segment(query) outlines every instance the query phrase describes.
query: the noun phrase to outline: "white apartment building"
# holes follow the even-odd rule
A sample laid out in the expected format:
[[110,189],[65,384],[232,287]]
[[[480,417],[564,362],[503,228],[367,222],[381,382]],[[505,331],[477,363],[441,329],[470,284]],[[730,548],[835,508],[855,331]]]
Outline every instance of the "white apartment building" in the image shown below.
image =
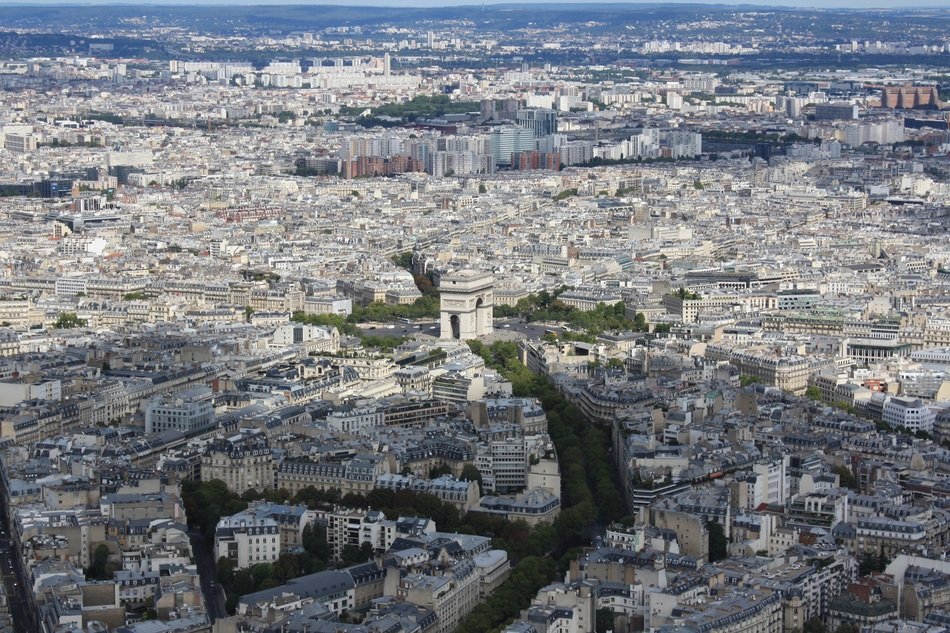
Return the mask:
[[326,421],[328,429],[339,432],[357,432],[365,429],[384,426],[384,410],[367,407],[356,407],[351,409],[334,411],[327,414]]
[[704,296],[698,299],[683,299],[674,295],[668,295],[664,297],[663,304],[669,314],[679,317],[683,323],[694,323],[707,315],[719,315],[727,312],[745,314],[754,313],[765,310],[775,310],[778,304],[776,296],[769,294],[750,294],[737,293],[733,294],[721,294]]
[[765,481],[765,501],[770,504],[784,505],[791,496],[790,492],[791,480],[789,471],[790,457],[786,455],[782,457],[753,464],[753,472]]
[[482,494],[490,494],[516,492],[523,490],[526,484],[528,465],[527,445],[525,438],[510,438],[502,440],[494,441],[478,444],[475,465],[482,477]]
[[275,519],[258,517],[251,513],[239,513],[239,514],[219,520],[215,532],[215,559],[225,557],[233,561],[237,569],[244,569],[260,563],[271,563],[278,559],[280,552],[280,527]]
[[763,504],[778,505],[784,505],[790,497],[790,490],[789,459],[787,455],[783,458],[761,462],[753,465],[752,471],[740,472],[735,475],[733,489],[736,504],[741,508],[754,509]]
[[59,401],[62,396],[61,382],[57,380],[47,380],[35,382],[29,382],[21,380],[6,380],[0,382],[0,406],[14,406],[24,401],[33,399]]
[[323,327],[306,325],[298,323],[292,323],[279,326],[275,331],[273,337],[273,345],[281,347],[296,345],[305,345],[309,351],[325,351],[334,352],[339,349],[339,333],[333,328],[328,329]]
[[394,521],[387,521],[383,512],[343,509],[339,509],[327,515],[327,539],[333,560],[342,560],[343,548],[347,545],[359,547],[364,543],[370,543],[374,549],[386,550],[396,538],[396,529]]
[[313,296],[304,298],[303,311],[307,314],[335,314],[343,316],[349,315],[352,311],[352,299],[344,297],[321,297]]
[[922,431],[929,433],[934,429],[935,414],[933,410],[925,405],[922,400],[896,396],[887,398],[883,406],[883,420],[893,427],[906,429],[911,432]]

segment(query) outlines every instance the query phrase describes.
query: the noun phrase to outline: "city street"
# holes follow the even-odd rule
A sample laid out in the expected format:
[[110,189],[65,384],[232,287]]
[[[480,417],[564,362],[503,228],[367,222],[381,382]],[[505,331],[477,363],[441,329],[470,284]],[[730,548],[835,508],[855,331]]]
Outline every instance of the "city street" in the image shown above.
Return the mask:
[[[375,336],[395,337],[414,336],[424,334],[438,338],[440,334],[439,321],[428,320],[409,323],[370,323],[358,325],[364,334]],[[522,338],[539,339],[549,330],[561,332],[564,328],[548,326],[538,323],[524,323],[515,318],[494,319],[495,332],[488,340],[513,340]],[[511,336],[505,335],[507,331]]]
[[5,591],[9,600],[9,608],[15,633],[31,633],[37,629],[31,613],[31,603],[27,601],[25,576],[20,557],[15,550],[15,542],[11,539],[7,519],[5,503],[0,502],[0,573]]
[[215,560],[202,534],[196,530],[188,529],[193,553],[200,579],[202,592],[204,596],[209,619],[213,623],[218,617],[227,617],[224,592],[216,581],[216,571]]

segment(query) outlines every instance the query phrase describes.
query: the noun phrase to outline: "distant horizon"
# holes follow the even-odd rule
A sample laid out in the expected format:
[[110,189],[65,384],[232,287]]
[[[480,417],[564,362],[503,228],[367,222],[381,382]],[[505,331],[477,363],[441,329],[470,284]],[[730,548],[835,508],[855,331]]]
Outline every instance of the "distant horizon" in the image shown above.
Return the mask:
[[488,5],[495,6],[514,6],[530,4],[563,5],[650,5],[654,6],[673,5],[685,5],[779,9],[811,9],[887,10],[902,11],[920,9],[944,9],[950,12],[947,0],[916,0],[911,4],[897,7],[893,6],[893,0],[831,0],[827,2],[819,2],[815,0],[759,0],[753,3],[746,0],[667,0],[660,2],[653,0],[628,0],[616,2],[603,2],[599,0],[520,0],[513,2],[506,0],[486,0],[481,2],[469,0],[400,0],[394,3],[386,3],[378,0],[151,0],[141,3],[128,0],[38,0],[6,2],[0,0],[0,6],[32,7],[71,6],[95,7],[100,6],[133,6],[146,8],[167,7],[234,6],[279,6],[284,5],[307,6],[329,6],[371,8],[403,8],[410,9],[479,7]]

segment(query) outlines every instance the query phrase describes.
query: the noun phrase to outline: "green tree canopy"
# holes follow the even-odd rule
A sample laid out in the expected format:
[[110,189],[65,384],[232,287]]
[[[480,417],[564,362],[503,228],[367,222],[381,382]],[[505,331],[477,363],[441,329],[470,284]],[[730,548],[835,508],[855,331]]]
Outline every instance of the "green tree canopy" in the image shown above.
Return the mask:
[[722,560],[728,557],[727,547],[728,543],[723,526],[716,521],[712,521],[707,524],[709,544],[709,558],[710,562]]
[[84,327],[87,325],[87,321],[78,317],[74,312],[64,312],[59,314],[59,315],[53,326],[56,329],[69,329],[79,327]]
[[93,556],[90,567],[85,570],[85,574],[88,579],[95,580],[112,580],[114,573],[118,568],[118,565],[110,561],[110,551],[107,545],[99,544],[93,552]]
[[848,488],[853,490],[857,490],[857,483],[853,473],[846,465],[836,465],[833,470],[839,477],[839,483],[841,487]]

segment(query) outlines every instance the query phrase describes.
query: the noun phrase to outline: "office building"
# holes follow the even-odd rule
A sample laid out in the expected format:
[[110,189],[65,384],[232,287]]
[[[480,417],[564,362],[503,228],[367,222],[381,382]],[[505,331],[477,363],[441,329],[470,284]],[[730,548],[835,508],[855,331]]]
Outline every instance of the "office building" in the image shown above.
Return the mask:
[[171,430],[189,434],[209,429],[214,425],[213,392],[208,386],[198,386],[169,395],[156,397],[145,406],[145,421],[146,433],[156,433]]

